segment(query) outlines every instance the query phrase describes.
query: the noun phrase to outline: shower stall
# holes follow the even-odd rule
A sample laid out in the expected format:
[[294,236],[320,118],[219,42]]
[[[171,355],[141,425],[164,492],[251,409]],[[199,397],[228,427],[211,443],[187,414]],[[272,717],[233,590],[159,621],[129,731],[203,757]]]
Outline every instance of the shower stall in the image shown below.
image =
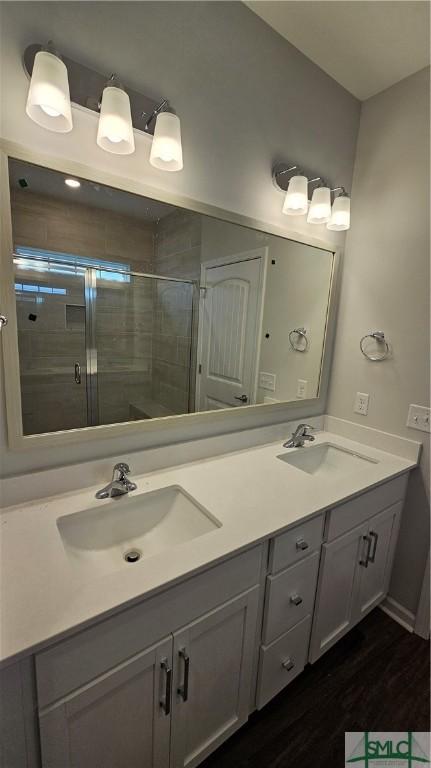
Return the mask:
[[197,309],[197,283],[191,280],[131,271],[123,264],[17,247],[14,260],[23,423],[24,434],[35,434],[186,413],[194,409],[194,313]]

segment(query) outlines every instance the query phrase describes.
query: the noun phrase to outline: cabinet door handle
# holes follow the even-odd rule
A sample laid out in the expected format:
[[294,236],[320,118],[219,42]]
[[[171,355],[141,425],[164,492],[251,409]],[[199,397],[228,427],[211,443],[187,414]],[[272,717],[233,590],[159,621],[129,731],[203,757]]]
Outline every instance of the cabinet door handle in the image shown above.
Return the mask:
[[244,403],[248,402],[248,396],[245,394],[243,394],[239,396],[234,396],[234,399]]
[[178,687],[177,692],[182,698],[185,703],[188,699],[189,672],[190,663],[190,659],[187,653],[185,648],[179,649],[179,657],[183,660],[184,664],[184,673],[183,684]]
[[287,658],[283,663],[282,661],[282,667],[287,671],[291,671],[294,667],[294,662],[291,658]]
[[80,365],[77,361],[74,366],[74,375],[75,383],[77,384],[81,384],[81,367]]
[[367,535],[362,536],[363,540],[363,541],[367,542],[367,549],[365,557],[365,559],[361,559],[359,562],[360,565],[365,567],[366,568],[367,568],[370,561],[370,552],[372,541],[372,539]]
[[301,597],[298,595],[294,595],[290,597],[290,602],[296,606],[299,606],[303,601],[302,597]]
[[368,532],[374,541],[374,546],[372,552],[369,556],[369,562],[374,563],[375,561],[376,554],[378,541],[378,534],[373,531]]
[[169,664],[167,659],[163,659],[161,662],[161,669],[165,671],[166,675],[165,688],[165,694],[164,699],[160,700],[160,705],[164,711],[165,715],[169,715],[171,711],[171,702],[172,680],[172,669]]
[[302,537],[297,539],[296,544],[296,550],[299,551],[303,551],[307,549],[308,549],[309,545]]

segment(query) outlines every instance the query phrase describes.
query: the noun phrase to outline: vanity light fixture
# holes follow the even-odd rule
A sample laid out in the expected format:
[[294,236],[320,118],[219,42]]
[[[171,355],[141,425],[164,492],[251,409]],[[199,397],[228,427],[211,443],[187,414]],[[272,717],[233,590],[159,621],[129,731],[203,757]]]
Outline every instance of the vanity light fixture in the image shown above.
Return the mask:
[[339,187],[331,191],[335,192],[340,190],[340,194],[335,198],[332,207],[331,217],[326,226],[328,230],[335,231],[342,231],[350,229],[350,199],[343,187]]
[[68,187],[73,188],[79,188],[81,185],[80,181],[76,179],[72,178],[66,178],[65,181],[65,183]]
[[180,119],[170,107],[167,100],[163,100],[155,109],[147,121],[145,128],[146,132],[149,128],[152,122],[155,118],[154,136],[150,154],[150,162],[153,166],[162,170],[173,171],[177,171],[183,169],[183,163]]
[[50,44],[46,48],[38,44],[31,44],[24,51],[23,61],[25,70],[30,80],[30,85],[26,110],[28,115],[41,126],[54,131],[72,131],[71,102],[99,115],[97,135],[97,144],[106,151],[115,154],[132,154],[135,150],[134,131],[143,134],[151,144],[150,151],[150,163],[161,170],[178,171],[183,168],[183,158],[180,120],[166,99],[156,100],[122,85],[114,74],[106,82],[106,76],[71,59],[59,56]]
[[[325,183],[321,177],[310,174],[307,175],[300,170],[299,166],[285,163],[279,163],[274,166],[272,174],[275,186],[285,194],[282,213],[292,216],[307,216],[307,222],[313,224],[325,224],[329,230],[340,231],[350,229],[350,199],[343,186],[332,189]],[[337,192],[341,193],[334,200],[331,209],[331,194]],[[315,185],[310,202],[309,199],[309,189],[310,185]]]
[[115,74],[112,74],[103,91],[100,108],[100,115],[97,136],[97,144],[106,151],[115,154],[132,154],[135,150],[134,138],[129,97]]
[[[316,187],[313,191],[310,206],[307,217],[307,222],[314,224],[323,224],[329,222],[331,215],[331,189],[320,180],[321,186]],[[317,178],[312,181],[319,181]]]
[[73,128],[67,68],[58,53],[54,51],[50,41],[46,48],[39,50],[35,55],[26,107],[26,113],[37,124],[51,131],[58,132],[70,132]]

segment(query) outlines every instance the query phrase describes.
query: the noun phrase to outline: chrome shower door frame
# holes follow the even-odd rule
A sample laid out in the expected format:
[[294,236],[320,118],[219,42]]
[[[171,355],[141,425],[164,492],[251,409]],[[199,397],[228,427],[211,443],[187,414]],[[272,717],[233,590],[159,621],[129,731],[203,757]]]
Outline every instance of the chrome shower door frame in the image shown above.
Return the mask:
[[85,267],[85,300],[86,322],[85,326],[86,342],[86,382],[87,404],[87,418],[88,426],[96,426],[99,424],[98,401],[98,373],[96,331],[97,270],[96,268]]

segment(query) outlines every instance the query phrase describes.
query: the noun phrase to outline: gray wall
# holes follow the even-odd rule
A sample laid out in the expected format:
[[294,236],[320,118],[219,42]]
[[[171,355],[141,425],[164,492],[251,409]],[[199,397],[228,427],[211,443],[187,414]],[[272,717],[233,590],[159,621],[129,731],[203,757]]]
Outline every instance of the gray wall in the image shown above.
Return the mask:
[[[240,2],[127,2],[93,3],[57,2],[3,3],[1,54],[2,96],[8,108],[2,108],[1,136],[40,152],[83,163],[128,179],[195,198],[284,228],[287,236],[293,229],[330,239],[326,229],[291,220],[281,214],[282,196],[272,185],[271,168],[276,159],[294,159],[326,176],[335,184],[350,188],[360,109],[359,102]],[[117,71],[127,84],[155,96],[168,96],[181,118],[185,169],[179,174],[166,174],[148,165],[148,144],[145,137],[136,135],[137,154],[120,157],[103,152],[96,146],[97,115],[73,109],[74,130],[65,136],[48,132],[31,122],[24,112],[28,82],[22,67],[22,52],[27,44],[52,38],[63,53],[107,73]],[[267,414],[252,413],[245,419],[233,415],[228,424],[218,419],[205,427],[185,426],[114,441],[102,440],[69,448],[12,453],[7,449],[4,410],[2,405],[2,471],[4,475],[100,456],[108,456],[153,445],[267,423]],[[289,418],[289,408],[277,420]],[[330,235],[335,243],[344,239]]]
[[[419,597],[429,543],[429,434],[406,428],[408,404],[430,405],[429,352],[430,347],[429,284],[429,70],[425,69],[363,103],[352,194],[352,226],[347,236],[335,351],[329,395],[328,412],[333,415],[423,442],[421,468],[412,473],[395,562],[390,593],[402,606],[415,613]],[[360,353],[358,346],[361,336],[373,329],[383,329],[393,347],[393,358],[383,363],[369,363]],[[356,391],[370,393],[368,417],[353,414],[353,403]]]

